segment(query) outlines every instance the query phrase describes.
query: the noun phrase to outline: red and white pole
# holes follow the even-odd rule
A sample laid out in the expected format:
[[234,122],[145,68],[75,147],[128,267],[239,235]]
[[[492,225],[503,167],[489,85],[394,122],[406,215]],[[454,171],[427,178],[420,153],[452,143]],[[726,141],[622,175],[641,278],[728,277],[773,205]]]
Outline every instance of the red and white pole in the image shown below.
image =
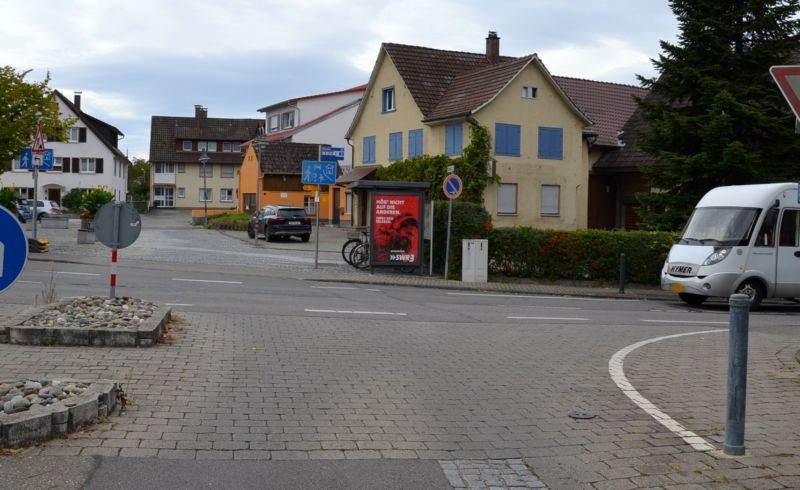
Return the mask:
[[110,280],[110,298],[115,298],[116,279],[117,257],[117,249],[113,247],[112,252],[112,258]]

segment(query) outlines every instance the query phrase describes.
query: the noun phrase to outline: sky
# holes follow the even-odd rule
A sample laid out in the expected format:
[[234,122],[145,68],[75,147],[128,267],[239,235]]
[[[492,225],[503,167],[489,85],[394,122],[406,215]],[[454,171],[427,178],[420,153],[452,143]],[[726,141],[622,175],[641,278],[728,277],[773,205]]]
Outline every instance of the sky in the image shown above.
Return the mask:
[[678,26],[667,0],[377,0],[357,0],[166,0],[0,0],[4,26],[0,30],[0,65],[10,65],[18,71],[31,70],[25,80],[40,81],[50,72],[50,86],[72,99],[74,91],[82,91],[82,111],[117,127],[125,135],[118,147],[131,158],[148,158],[151,115],[193,117],[195,104],[207,107],[209,117],[262,118],[259,108],[291,98],[336,91],[367,83],[382,41],[483,54],[488,31],[498,32],[501,56],[519,56],[536,53],[553,75],[638,85],[636,75],[655,76],[651,60],[660,54],[660,40],[675,42]]

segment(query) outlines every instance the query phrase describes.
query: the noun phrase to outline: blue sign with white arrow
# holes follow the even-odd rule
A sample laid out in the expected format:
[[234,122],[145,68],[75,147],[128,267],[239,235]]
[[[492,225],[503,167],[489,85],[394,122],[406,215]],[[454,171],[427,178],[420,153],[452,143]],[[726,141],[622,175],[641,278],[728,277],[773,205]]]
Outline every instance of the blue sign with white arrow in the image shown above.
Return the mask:
[[302,167],[301,184],[335,185],[337,174],[337,163],[325,161],[313,161],[303,160]]
[[[36,165],[37,161],[34,158],[31,148],[28,147],[23,149],[20,158],[20,169],[27,169],[32,171]],[[39,159],[41,164],[37,167],[41,171],[45,171],[52,170],[54,157],[53,149],[46,149]]]
[[4,291],[14,283],[22,273],[27,261],[28,247],[27,240],[21,225],[16,216],[4,207],[0,206],[0,292]]

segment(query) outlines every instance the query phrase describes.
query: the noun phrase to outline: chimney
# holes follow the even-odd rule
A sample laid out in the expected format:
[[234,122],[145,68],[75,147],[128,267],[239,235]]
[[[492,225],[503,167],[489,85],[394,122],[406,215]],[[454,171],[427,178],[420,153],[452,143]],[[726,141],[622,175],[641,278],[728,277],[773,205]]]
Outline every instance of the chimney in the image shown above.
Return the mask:
[[195,105],[195,118],[198,120],[205,120],[207,115],[207,109],[205,108],[201,105]]
[[497,63],[500,57],[499,50],[499,43],[500,39],[497,35],[496,31],[489,31],[488,36],[486,39],[486,58],[489,63]]
[[75,91],[74,94],[74,104],[78,110],[81,110],[81,98],[82,92],[80,91]]

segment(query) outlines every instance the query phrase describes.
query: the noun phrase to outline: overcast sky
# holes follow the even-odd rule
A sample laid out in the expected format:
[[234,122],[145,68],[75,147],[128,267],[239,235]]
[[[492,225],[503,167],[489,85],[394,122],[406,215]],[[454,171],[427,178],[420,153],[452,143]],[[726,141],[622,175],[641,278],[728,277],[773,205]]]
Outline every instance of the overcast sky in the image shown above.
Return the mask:
[[151,115],[193,116],[196,103],[208,108],[209,117],[263,117],[256,109],[290,98],[344,89],[367,82],[382,41],[470,52],[484,52],[488,30],[498,31],[501,55],[518,56],[536,52],[552,74],[637,85],[635,74],[655,75],[649,60],[660,53],[659,40],[675,41],[678,26],[666,0],[385,0],[258,0],[168,0],[0,0],[3,24],[0,34],[0,63],[21,70],[33,69],[28,81],[42,80],[49,69],[52,86],[71,99],[74,91],[82,91],[82,110],[119,128],[126,135],[118,146],[131,157],[149,157],[149,130]]

